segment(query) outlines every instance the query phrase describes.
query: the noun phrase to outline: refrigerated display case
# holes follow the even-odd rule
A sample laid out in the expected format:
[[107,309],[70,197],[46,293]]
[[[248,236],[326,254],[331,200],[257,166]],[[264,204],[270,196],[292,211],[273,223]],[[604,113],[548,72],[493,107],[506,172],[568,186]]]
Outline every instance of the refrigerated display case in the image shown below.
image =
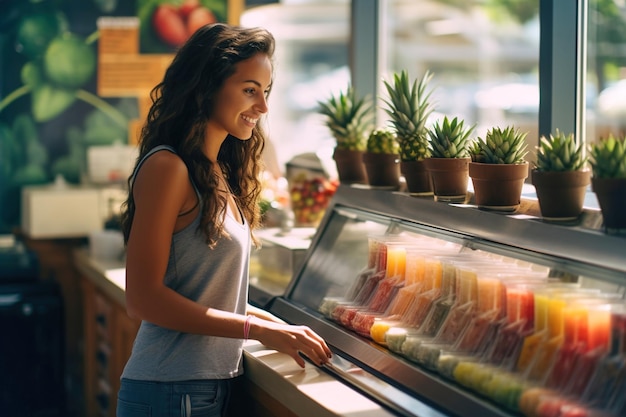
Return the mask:
[[341,185],[336,192],[302,262],[283,295],[273,299],[268,310],[289,322],[308,325],[326,339],[336,355],[325,370],[399,415],[416,416],[453,416],[586,415],[621,416],[625,406],[621,393],[626,387],[626,335],[624,297],[626,282],[626,239],[586,225],[584,220],[573,226],[545,222],[536,217],[480,210],[472,206],[447,204],[398,192]]

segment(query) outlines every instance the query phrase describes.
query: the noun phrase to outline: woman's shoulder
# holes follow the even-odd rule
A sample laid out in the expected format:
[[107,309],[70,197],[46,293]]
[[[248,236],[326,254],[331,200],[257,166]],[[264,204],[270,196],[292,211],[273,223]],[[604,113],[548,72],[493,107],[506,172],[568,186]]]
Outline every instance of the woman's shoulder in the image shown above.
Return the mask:
[[179,179],[187,181],[188,175],[188,170],[186,165],[179,155],[173,152],[163,149],[163,150],[155,152],[148,156],[142,163],[140,169],[137,173],[137,177],[143,174],[149,174],[150,177],[156,180],[160,178],[175,179]]

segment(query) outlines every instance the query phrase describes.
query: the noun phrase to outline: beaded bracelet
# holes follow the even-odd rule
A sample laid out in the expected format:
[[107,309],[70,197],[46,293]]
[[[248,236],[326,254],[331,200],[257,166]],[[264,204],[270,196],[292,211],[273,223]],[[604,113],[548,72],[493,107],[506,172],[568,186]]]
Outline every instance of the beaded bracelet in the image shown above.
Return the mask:
[[249,332],[250,328],[250,324],[253,317],[252,315],[248,315],[245,321],[244,326],[243,336],[244,340],[248,340]]

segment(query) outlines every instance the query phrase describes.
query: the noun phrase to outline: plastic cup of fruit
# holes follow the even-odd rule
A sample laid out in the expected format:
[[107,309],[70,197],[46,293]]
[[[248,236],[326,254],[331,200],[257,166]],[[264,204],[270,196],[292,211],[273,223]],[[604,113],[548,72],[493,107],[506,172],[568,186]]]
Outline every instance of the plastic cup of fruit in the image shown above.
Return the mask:
[[486,389],[482,388],[487,385],[491,379],[493,374],[493,368],[483,364],[469,360],[459,361],[456,367],[453,374],[456,381],[461,384],[477,392],[482,392]]
[[398,353],[402,353],[402,346],[408,335],[411,329],[407,327],[390,327],[385,334],[385,340],[388,347],[391,351]]
[[484,394],[495,402],[513,411],[519,411],[519,403],[522,393],[527,387],[526,382],[522,379],[520,375],[514,374],[503,370],[499,370],[494,372],[491,379],[484,388],[485,390]]
[[437,360],[437,370],[439,374],[451,380],[456,380],[455,373],[456,369],[460,362],[472,359],[459,353],[448,350],[439,350],[439,356]]

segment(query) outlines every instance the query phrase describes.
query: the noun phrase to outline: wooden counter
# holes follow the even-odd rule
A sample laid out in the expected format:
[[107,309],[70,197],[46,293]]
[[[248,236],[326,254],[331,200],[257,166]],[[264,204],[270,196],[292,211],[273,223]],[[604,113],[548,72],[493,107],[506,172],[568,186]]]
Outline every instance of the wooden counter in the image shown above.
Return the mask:
[[[247,341],[244,346],[244,377],[238,380],[238,390],[233,391],[233,404],[237,406],[230,415],[304,417],[384,417],[393,415],[373,401],[339,381],[321,369],[307,362],[303,370],[289,356],[267,348],[256,341]],[[76,269],[81,273],[85,312],[85,397],[86,415],[102,415],[115,416],[116,397],[119,386],[119,377],[128,358],[139,323],[127,316],[124,307],[125,272],[123,263],[92,259],[87,250],[77,250],[75,254]]]

